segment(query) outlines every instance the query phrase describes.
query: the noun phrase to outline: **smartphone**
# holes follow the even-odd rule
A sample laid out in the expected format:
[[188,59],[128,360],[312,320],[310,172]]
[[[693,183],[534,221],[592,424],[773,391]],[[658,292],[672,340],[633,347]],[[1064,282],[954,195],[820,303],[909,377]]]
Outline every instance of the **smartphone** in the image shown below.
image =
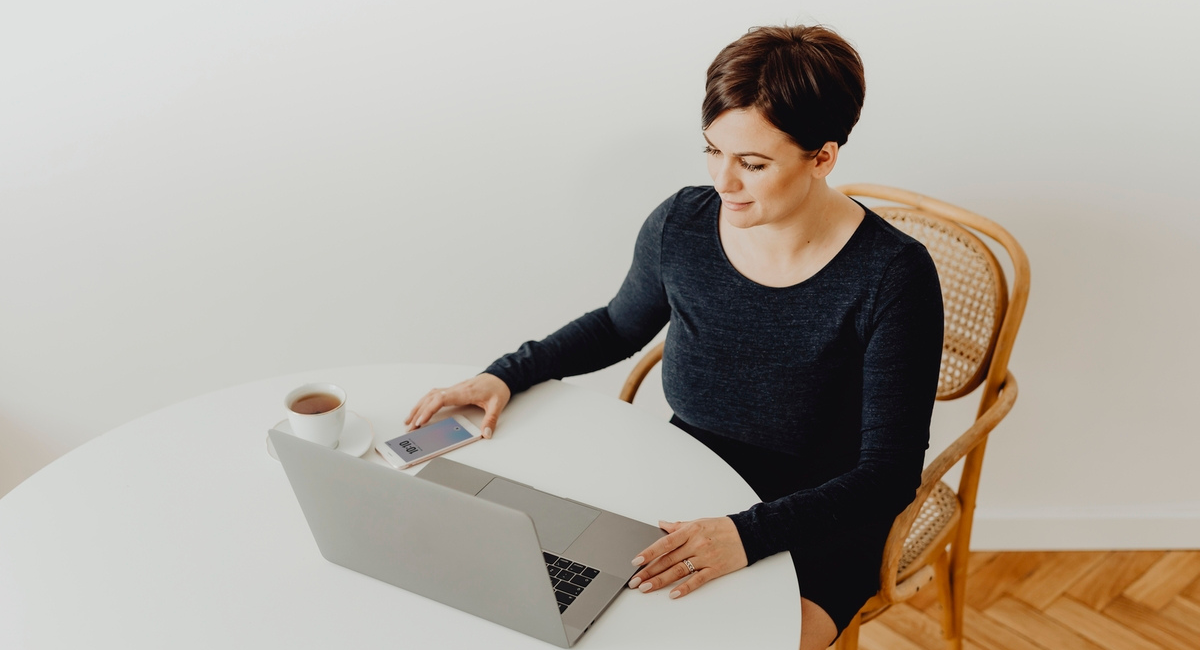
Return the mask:
[[376,445],[376,449],[395,467],[405,469],[480,439],[481,435],[474,426],[463,418],[451,416]]

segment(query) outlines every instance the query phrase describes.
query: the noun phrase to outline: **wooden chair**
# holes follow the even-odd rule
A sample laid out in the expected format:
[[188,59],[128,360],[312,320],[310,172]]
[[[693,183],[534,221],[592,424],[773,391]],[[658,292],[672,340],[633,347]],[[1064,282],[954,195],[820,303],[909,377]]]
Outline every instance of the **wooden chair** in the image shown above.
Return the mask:
[[[942,627],[947,649],[961,650],[964,598],[970,537],[982,462],[989,433],[1011,409],[1017,395],[1017,384],[1007,366],[1028,297],[1030,277],[1028,259],[1018,242],[1002,227],[975,213],[906,190],[867,184],[855,184],[837,188],[847,195],[887,201],[895,205],[871,206],[875,212],[926,246],[936,265],[942,287],[945,316],[945,337],[936,399],[951,400],[967,396],[982,385],[975,422],[925,468],[914,501],[895,520],[886,543],[881,570],[881,590],[867,602],[835,644],[839,650],[856,650],[860,624],[880,615],[890,605],[907,600],[931,583],[936,583],[942,608]],[[630,403],[649,370],[663,357],[661,342],[641,359],[630,374],[619,397]],[[987,237],[1010,258],[1013,277],[1007,278],[997,259],[979,235]],[[941,480],[947,471],[965,458],[957,492]]]

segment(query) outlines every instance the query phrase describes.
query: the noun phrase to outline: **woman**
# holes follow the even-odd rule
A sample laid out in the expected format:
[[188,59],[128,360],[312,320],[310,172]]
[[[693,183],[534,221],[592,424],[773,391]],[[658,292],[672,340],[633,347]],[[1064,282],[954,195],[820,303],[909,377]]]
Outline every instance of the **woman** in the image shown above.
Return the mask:
[[664,393],[675,414],[672,422],[720,454],[755,490],[762,502],[739,514],[687,522],[659,522],[668,534],[631,561],[641,567],[629,585],[646,593],[671,586],[670,597],[683,597],[710,581],[777,552],[791,551],[801,591],[802,649],[828,647],[877,588],[883,546],[893,518],[910,503],[920,482],[941,353],[942,305],[936,270],[924,247],[825,183],[860,112],[866,86],[858,54],[846,41],[823,27],[755,28],[723,50],[709,68],[701,119],[713,187],[684,188],[659,206],[640,229],[631,270],[610,304],[583,316],[542,341],[528,342],[472,379],[428,393],[413,409],[406,423],[419,427],[442,407],[472,403],[486,409],[482,432],[489,439],[510,396],[544,380],[592,372],[634,355],[670,321],[662,366]]

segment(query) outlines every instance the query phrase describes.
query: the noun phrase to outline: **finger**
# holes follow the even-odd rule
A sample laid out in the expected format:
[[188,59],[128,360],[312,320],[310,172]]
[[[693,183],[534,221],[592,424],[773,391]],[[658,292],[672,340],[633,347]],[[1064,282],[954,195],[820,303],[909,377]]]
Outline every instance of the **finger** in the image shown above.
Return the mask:
[[694,591],[711,580],[719,576],[719,573],[714,569],[710,568],[699,569],[682,583],[678,585],[667,595],[672,599],[680,598]]
[[[636,577],[646,580],[653,578],[663,572],[669,571],[686,558],[693,558],[696,554],[695,543],[690,540],[679,547],[651,562],[635,574]],[[667,585],[675,581],[668,580]],[[662,580],[655,580],[656,584]]]
[[665,587],[683,578],[688,576],[691,572],[681,560],[673,564],[657,575],[641,582],[636,586],[639,590],[645,593]]
[[635,574],[628,583],[630,587],[641,588],[642,583],[654,580],[653,588],[659,588],[675,581],[679,577],[674,577],[667,581],[657,576],[666,572],[673,570],[682,565],[683,558],[694,558],[694,544],[686,543],[685,544],[648,564]]
[[416,403],[410,411],[407,417],[404,421],[405,424],[410,424],[413,420],[421,408],[423,404],[428,397],[428,394],[421,397]]
[[683,543],[665,554],[648,563],[643,569],[653,574],[658,573],[665,570],[673,564],[680,562],[685,558],[689,558],[693,556],[695,552],[695,544],[693,539],[689,537],[683,537]]
[[485,414],[482,423],[482,434],[485,439],[490,439],[494,432],[499,416],[499,410],[495,407],[497,406],[494,400],[488,402],[485,407]]
[[447,403],[447,392],[435,389],[426,397],[422,406],[416,417],[411,424],[414,429],[424,425],[429,419]]
[[668,533],[638,555],[632,562],[636,566],[649,566],[658,558],[682,546],[691,535],[682,528],[691,522],[668,522],[660,520],[658,525]]
[[408,430],[410,431],[415,428],[417,419],[419,415],[423,410],[429,398],[428,394],[421,397],[413,408],[405,422],[408,426]]
[[636,557],[632,561],[633,566],[639,566],[648,565],[658,558],[674,550],[686,542],[687,536],[675,531],[661,538],[645,549]]

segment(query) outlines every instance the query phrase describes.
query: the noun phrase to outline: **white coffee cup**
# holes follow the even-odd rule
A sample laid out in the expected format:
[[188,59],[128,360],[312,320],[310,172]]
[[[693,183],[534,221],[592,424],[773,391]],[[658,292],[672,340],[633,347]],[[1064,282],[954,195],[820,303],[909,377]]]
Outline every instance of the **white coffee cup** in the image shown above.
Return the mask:
[[346,393],[342,388],[330,383],[311,383],[300,386],[288,393],[284,401],[293,434],[300,438],[331,448],[336,447],[344,426],[346,410]]

